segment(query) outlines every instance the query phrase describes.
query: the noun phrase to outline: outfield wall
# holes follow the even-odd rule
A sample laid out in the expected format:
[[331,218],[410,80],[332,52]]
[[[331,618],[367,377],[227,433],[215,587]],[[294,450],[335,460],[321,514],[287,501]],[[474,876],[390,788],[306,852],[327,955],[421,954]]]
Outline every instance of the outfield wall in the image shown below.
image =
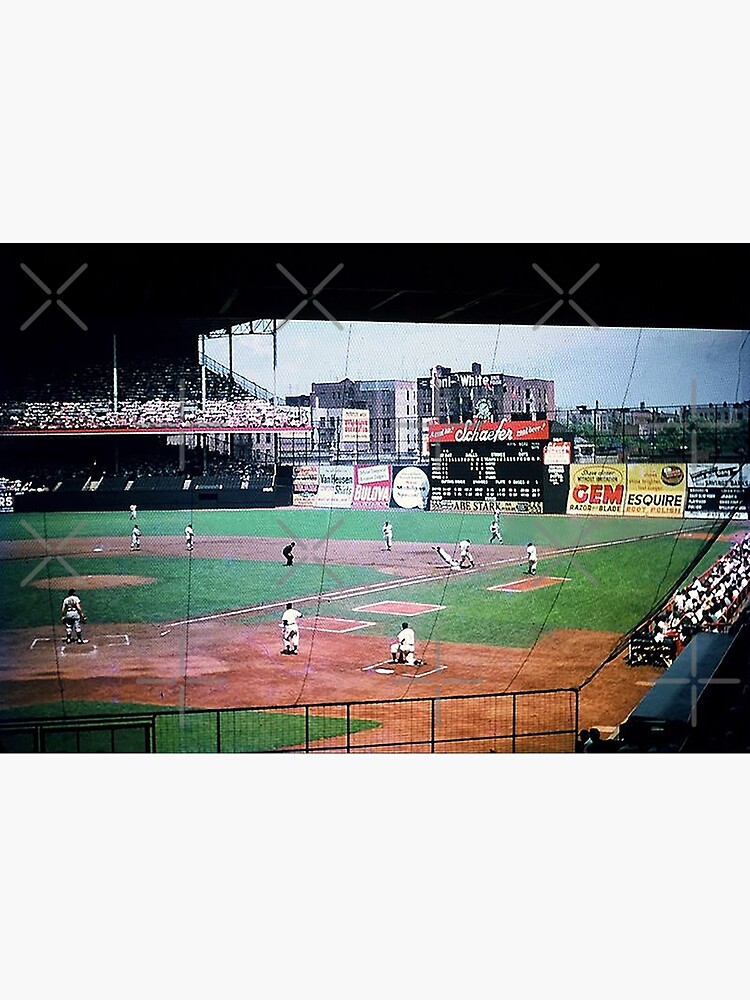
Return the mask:
[[142,509],[240,509],[291,506],[322,508],[375,510],[404,509],[499,514],[534,513],[710,519],[750,520],[750,464],[728,463],[628,463],[568,464],[557,460],[562,456],[533,441],[522,449],[478,457],[470,445],[464,454],[452,450],[449,457],[437,453],[428,465],[308,465],[295,467],[287,483],[279,473],[273,489],[241,489],[201,486],[188,490],[89,491],[77,489],[24,493],[0,498],[9,501],[2,509],[22,512],[126,509],[132,502]]
[[434,451],[429,465],[307,465],[295,467],[293,477],[293,505],[302,507],[376,509],[400,508],[469,513],[544,513],[631,517],[723,519],[731,515],[737,520],[749,519],[748,496],[750,489],[750,464],[728,463],[620,463],[572,464],[569,451],[550,443],[530,441],[521,445],[512,442],[479,450],[476,445],[452,443],[448,452],[444,443]]
[[247,489],[134,490],[117,492],[111,491],[105,492],[77,490],[21,493],[14,497],[14,507],[16,512],[92,511],[127,510],[130,504],[136,504],[140,510],[236,509],[281,507],[291,505],[291,487],[276,487],[270,491]]

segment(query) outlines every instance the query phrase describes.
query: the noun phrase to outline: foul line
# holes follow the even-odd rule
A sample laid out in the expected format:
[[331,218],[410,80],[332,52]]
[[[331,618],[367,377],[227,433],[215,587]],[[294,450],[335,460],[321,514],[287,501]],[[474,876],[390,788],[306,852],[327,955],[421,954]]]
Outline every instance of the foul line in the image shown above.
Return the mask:
[[[443,578],[435,573],[429,573],[397,582],[389,581],[301,597],[291,599],[293,604],[303,604],[313,602],[351,599],[424,583],[438,581]],[[671,531],[642,535],[550,550],[544,556],[548,558],[555,558],[566,554],[611,547],[634,542],[674,536],[682,534],[680,529]],[[288,600],[259,605],[171,622],[166,625],[167,629],[242,615],[285,608]],[[462,572],[462,578],[497,566],[525,564],[526,560],[510,557],[506,559],[499,559]]]

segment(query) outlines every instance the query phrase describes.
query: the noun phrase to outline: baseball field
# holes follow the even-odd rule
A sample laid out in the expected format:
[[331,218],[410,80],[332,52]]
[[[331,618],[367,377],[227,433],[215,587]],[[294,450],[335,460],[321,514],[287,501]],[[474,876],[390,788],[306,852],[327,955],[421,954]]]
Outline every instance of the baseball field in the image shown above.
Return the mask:
[[[6,515],[0,521],[2,619],[0,623],[0,720],[160,716],[160,750],[207,750],[218,737],[222,750],[343,749],[367,749],[400,744],[429,724],[422,713],[438,709],[446,750],[508,749],[489,737],[512,702],[497,694],[581,689],[578,724],[612,728],[635,706],[658,674],[648,668],[630,668],[620,654],[586,683],[621,640],[670,591],[693,560],[708,565],[745,526],[735,524],[714,540],[711,525],[700,521],[519,515],[502,517],[503,544],[489,544],[489,516],[409,511],[290,510],[144,511],[137,516],[142,535],[140,551],[130,551],[131,521],[127,512]],[[59,605],[72,586],[84,603],[86,644],[66,645]],[[281,656],[280,616],[289,601],[301,612],[299,656]],[[389,646],[405,620],[416,630],[418,664],[391,664]],[[452,571],[438,558],[435,544],[453,552],[461,538],[471,539],[475,568]],[[64,730],[49,736],[49,749],[101,749],[95,724],[74,742]],[[545,714],[570,712],[541,695],[512,704],[543,725]],[[565,738],[528,740],[527,750],[568,749],[571,733],[552,719],[548,731],[565,730]],[[106,749],[143,750],[137,730],[122,732]],[[540,560],[536,577],[526,573],[526,545],[536,543]],[[392,552],[387,550],[381,531],[386,515],[395,527]],[[295,565],[287,567],[280,551],[295,540]],[[193,551],[186,549],[183,529],[191,521],[196,534]]]

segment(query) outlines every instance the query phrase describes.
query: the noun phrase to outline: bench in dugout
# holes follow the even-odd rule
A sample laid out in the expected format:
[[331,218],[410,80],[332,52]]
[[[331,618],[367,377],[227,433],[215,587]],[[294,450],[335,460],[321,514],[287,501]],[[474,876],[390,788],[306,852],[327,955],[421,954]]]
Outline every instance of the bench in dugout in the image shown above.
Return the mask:
[[647,633],[631,636],[628,652],[628,663],[632,666],[641,666],[645,665],[665,669],[669,667],[681,650],[682,646],[678,638],[668,636],[664,641],[656,642],[652,636]]

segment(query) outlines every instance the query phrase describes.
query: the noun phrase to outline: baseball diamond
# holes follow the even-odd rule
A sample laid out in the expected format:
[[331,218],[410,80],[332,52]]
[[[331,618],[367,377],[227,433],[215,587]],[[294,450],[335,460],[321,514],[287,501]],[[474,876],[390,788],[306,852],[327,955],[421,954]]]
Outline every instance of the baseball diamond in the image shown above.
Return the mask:
[[[114,723],[147,715],[154,749],[207,749],[205,726],[220,734],[223,749],[441,749],[459,752],[481,749],[569,749],[577,725],[617,726],[659,674],[655,668],[629,669],[621,653],[596,672],[693,560],[710,564],[715,549],[727,549],[724,536],[710,546],[696,535],[712,526],[673,520],[585,518],[563,515],[505,515],[502,546],[474,543],[474,567],[447,574],[433,546],[468,536],[476,513],[394,511],[392,552],[381,544],[381,512],[362,510],[191,510],[196,541],[192,551],[184,543],[185,510],[140,512],[141,550],[130,553],[130,534],[122,512],[7,514],[0,522],[1,594],[6,611],[0,631],[0,720],[13,718],[17,734],[24,719],[104,717],[101,732],[118,748],[143,739],[141,723],[133,723],[131,735],[112,735]],[[48,610],[73,581],[87,608],[87,646],[65,645],[64,629]],[[299,613],[298,656],[281,656],[280,616],[289,602]],[[391,661],[389,646],[405,621],[415,630],[415,665]],[[529,698],[515,720],[525,718],[529,736],[510,739],[502,697]],[[524,579],[527,538],[536,536],[542,575]],[[292,529],[296,542],[294,565],[285,567],[278,559],[279,543]],[[546,719],[541,692],[558,708]],[[581,691],[561,709],[560,691]],[[180,713],[188,723],[175,730],[170,713]],[[74,745],[81,749],[96,743],[92,732]],[[43,550],[28,528],[45,538]],[[76,571],[70,576],[57,555]]]

